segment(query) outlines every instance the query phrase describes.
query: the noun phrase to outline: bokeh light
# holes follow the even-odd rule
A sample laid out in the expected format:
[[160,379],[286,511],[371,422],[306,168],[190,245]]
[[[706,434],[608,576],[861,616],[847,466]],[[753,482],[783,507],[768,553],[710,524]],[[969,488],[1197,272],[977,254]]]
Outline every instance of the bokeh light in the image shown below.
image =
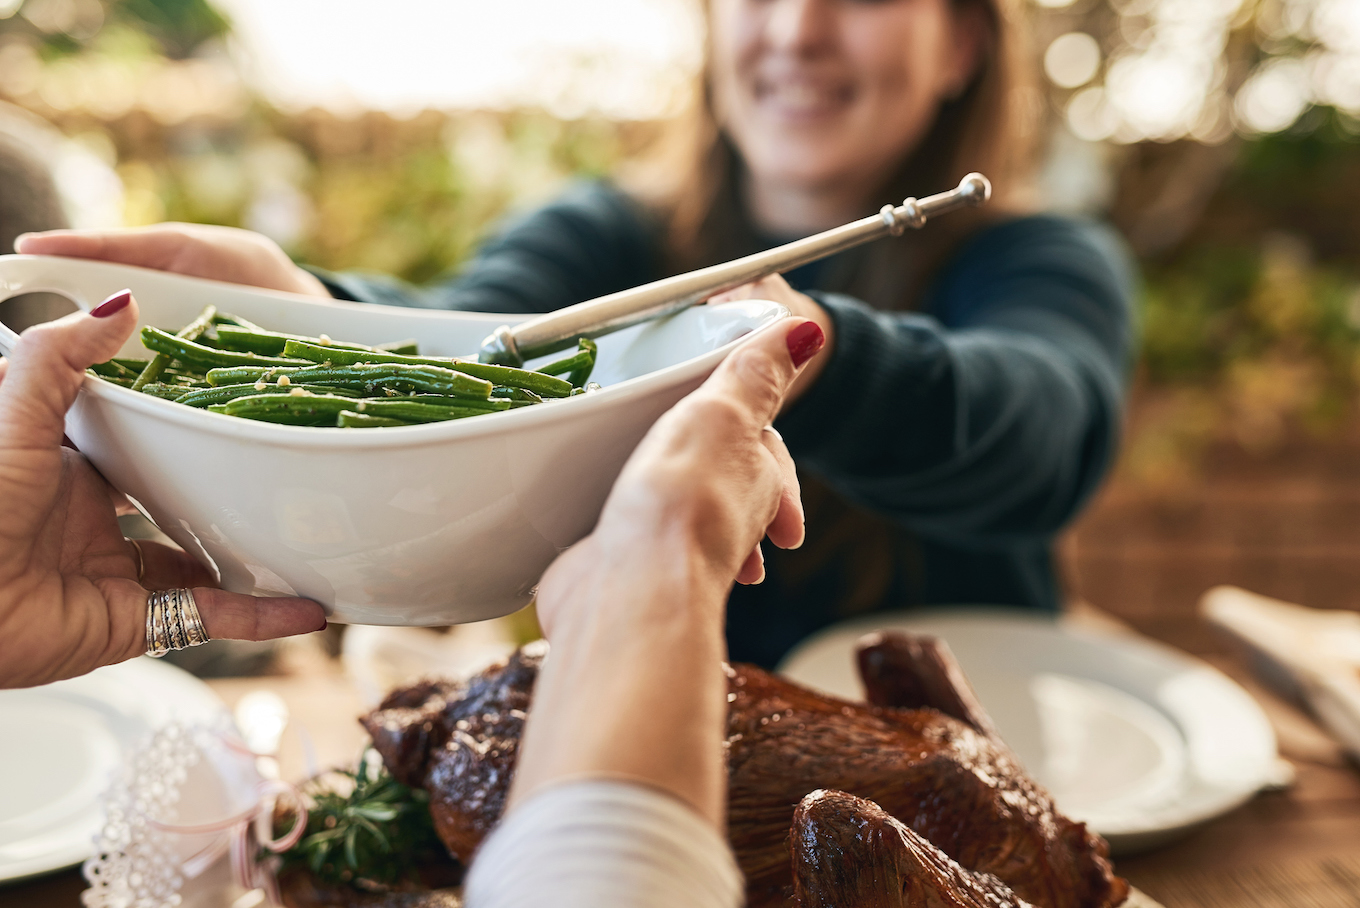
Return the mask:
[[1044,55],[1043,61],[1045,72],[1052,82],[1062,88],[1076,88],[1089,82],[1098,72],[1101,60],[1099,43],[1089,34],[1082,32],[1070,32],[1056,38],[1049,46]]
[[252,83],[276,104],[293,109],[316,105],[337,109],[413,112],[426,108],[542,108],[565,118],[596,114],[625,119],[648,119],[677,110],[699,61],[701,29],[697,5],[685,0],[575,0],[516,0],[494,4],[467,0],[387,0],[378,8],[366,0],[328,0],[321,15],[314,0],[218,0],[235,24],[235,51]]
[[1085,89],[1078,93],[1069,101],[1066,111],[1067,124],[1072,133],[1079,138],[1091,142],[1104,141],[1112,136],[1119,124],[1118,116],[1108,103],[1105,90],[1099,87]]
[[1306,108],[1310,100],[1309,76],[1302,62],[1295,59],[1277,59],[1269,61],[1252,74],[1237,93],[1234,104],[1234,111],[1241,126],[1250,132],[1265,133],[1279,132],[1291,126]]

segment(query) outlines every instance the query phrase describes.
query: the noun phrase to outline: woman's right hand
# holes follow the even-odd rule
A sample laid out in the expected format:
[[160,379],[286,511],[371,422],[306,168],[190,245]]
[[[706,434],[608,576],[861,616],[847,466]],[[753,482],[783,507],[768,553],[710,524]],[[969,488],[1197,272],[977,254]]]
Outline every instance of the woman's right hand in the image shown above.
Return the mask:
[[32,686],[83,674],[101,666],[129,659],[144,652],[149,591],[192,588],[207,633],[213,638],[260,640],[314,631],[327,626],[320,605],[300,598],[258,599],[217,589],[208,571],[182,550],[146,541],[135,547],[122,537],[114,505],[123,500],[81,454],[62,445],[65,417],[85,379],[86,367],[113,357],[137,326],[137,307],[126,290],[90,313],[79,313],[27,330],[20,338],[11,360],[0,359],[0,688]]
[[22,254],[61,256],[99,260],[154,269],[196,277],[327,298],[331,296],[316,277],[293,263],[275,242],[260,234],[236,228],[178,223],[165,223],[146,227],[111,230],[61,230],[24,234],[15,240],[15,251]]

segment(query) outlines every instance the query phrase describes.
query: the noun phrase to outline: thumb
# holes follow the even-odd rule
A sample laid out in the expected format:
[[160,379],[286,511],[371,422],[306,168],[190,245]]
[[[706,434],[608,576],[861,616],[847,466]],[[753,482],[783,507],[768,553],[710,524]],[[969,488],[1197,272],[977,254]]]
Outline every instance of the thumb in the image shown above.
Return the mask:
[[722,362],[701,388],[700,393],[714,394],[746,407],[758,425],[770,425],[778,414],[789,389],[804,364],[821,349],[825,341],[824,334],[815,322],[797,317],[791,317],[765,331],[758,332],[740,345]]
[[65,415],[75,400],[89,366],[113,358],[136,327],[139,313],[129,290],[123,290],[89,313],[75,313],[59,320],[33,327],[22,334],[11,357],[0,390],[0,421],[7,443],[23,447],[57,448],[62,442]]

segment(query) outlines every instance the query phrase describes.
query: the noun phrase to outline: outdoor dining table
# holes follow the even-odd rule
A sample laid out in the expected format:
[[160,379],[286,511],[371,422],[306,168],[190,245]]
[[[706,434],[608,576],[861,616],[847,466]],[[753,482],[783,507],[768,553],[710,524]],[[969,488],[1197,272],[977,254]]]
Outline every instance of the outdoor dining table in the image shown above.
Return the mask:
[[[1117,858],[1116,871],[1165,908],[1349,908],[1360,905],[1360,770],[1305,712],[1260,685],[1253,677],[1246,661],[1196,616],[1185,616],[1183,623],[1163,623],[1163,639],[1205,659],[1244,685],[1261,704],[1278,734],[1281,755],[1293,765],[1296,774],[1291,785],[1258,795],[1239,809],[1210,822],[1180,841],[1147,853]],[[282,777],[297,780],[306,776],[309,750],[318,766],[352,765],[366,738],[355,718],[365,709],[358,692],[344,674],[338,661],[325,657],[316,646],[299,648],[284,662],[283,673],[270,676],[211,680],[208,684],[231,707],[249,693],[263,689],[276,693],[287,705],[297,733],[285,734],[279,753]],[[77,908],[84,882],[77,868],[0,888],[0,908]]]

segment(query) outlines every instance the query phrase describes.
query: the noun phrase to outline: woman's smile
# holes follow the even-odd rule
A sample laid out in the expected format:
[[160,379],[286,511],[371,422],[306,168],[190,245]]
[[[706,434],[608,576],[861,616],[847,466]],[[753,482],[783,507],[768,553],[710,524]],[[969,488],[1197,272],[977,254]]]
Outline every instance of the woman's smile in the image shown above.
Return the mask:
[[805,72],[792,71],[757,75],[753,81],[753,92],[756,105],[762,115],[794,124],[825,121],[844,114],[853,106],[858,96],[851,80],[825,77]]

